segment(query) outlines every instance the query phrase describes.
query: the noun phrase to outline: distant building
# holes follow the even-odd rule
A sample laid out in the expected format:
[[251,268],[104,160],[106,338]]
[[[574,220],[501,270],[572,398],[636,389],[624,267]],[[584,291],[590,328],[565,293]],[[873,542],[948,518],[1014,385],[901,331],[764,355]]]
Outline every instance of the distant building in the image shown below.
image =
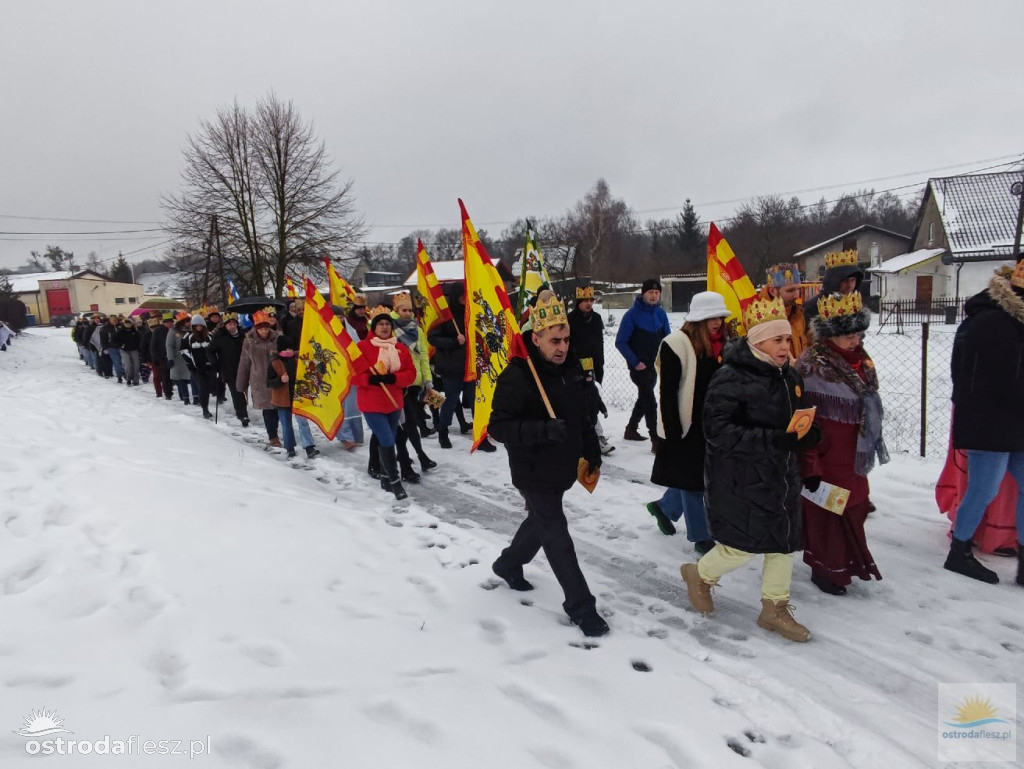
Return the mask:
[[13,274],[8,276],[16,297],[26,305],[28,313],[33,316],[36,324],[49,324],[52,317],[69,315],[85,312],[100,312],[106,314],[129,314],[144,298],[143,285],[135,283],[120,283],[111,281],[101,274],[90,270],[77,272]]
[[[859,264],[866,270],[870,267],[879,265],[888,259],[907,252],[912,237],[869,224],[865,224],[837,235],[794,254],[794,259],[798,264],[806,282],[818,282],[822,280],[825,270],[825,253],[853,250],[857,251]],[[877,287],[868,285],[863,288],[865,295],[877,295]],[[754,284],[764,283],[764,276],[751,276]]]

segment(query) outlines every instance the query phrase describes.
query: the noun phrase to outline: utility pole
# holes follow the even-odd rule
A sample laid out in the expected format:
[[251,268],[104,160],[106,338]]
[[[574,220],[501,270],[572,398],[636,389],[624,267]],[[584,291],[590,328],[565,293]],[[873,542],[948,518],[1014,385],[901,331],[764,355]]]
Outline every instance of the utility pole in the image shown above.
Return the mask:
[[213,223],[214,241],[217,255],[218,273],[221,288],[222,300],[222,307],[226,307],[228,303],[228,295],[224,271],[223,259],[219,235],[219,227],[217,215],[213,214]]
[[208,304],[210,268],[211,263],[214,232],[216,227],[216,215],[212,215],[209,237],[206,240],[206,256],[204,270],[202,301],[203,306]]
[[1018,212],[1013,250],[1013,259],[1017,261],[1020,257],[1020,248],[1022,236],[1022,226],[1024,226],[1024,193],[1024,182],[1015,182],[1011,185],[1010,192],[1018,198]]

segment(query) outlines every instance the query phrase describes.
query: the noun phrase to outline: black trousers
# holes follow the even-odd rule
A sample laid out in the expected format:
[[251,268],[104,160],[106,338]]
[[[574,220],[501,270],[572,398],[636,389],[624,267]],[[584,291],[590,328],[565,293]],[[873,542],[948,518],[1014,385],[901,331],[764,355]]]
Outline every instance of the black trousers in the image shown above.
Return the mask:
[[657,380],[657,373],[653,365],[649,365],[644,369],[639,371],[634,369],[630,371],[630,380],[637,386],[638,394],[627,425],[636,429],[642,417],[651,436],[655,436],[657,427],[657,401],[655,391]]
[[[240,421],[249,419],[247,408],[247,403],[245,395],[236,389],[234,379],[227,380],[226,384],[231,394],[232,402],[236,416]],[[222,387],[225,383],[222,380]]]
[[596,601],[580,568],[562,505],[563,492],[519,490],[526,501],[528,513],[508,547],[504,549],[498,559],[501,567],[515,574],[521,574],[523,565],[529,563],[542,548],[564,594],[563,608],[570,618],[576,618],[596,608]]
[[198,385],[199,394],[198,395],[203,415],[209,414],[209,403],[210,397],[217,385],[216,376],[216,372],[211,370],[195,372]]
[[171,375],[171,363],[165,361],[160,367],[160,375],[162,379],[164,397],[169,400],[172,400],[174,387]]

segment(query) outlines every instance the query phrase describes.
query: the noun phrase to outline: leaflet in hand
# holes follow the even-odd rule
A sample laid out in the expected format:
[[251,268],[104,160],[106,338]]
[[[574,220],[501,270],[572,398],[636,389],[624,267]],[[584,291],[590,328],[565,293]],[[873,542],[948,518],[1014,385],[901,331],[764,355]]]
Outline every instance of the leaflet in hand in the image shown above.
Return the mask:
[[850,494],[849,490],[822,481],[817,490],[812,492],[804,488],[800,495],[820,507],[838,515],[843,515]]
[[802,439],[812,427],[816,411],[816,407],[796,409],[786,430],[787,433],[796,433],[798,438]]

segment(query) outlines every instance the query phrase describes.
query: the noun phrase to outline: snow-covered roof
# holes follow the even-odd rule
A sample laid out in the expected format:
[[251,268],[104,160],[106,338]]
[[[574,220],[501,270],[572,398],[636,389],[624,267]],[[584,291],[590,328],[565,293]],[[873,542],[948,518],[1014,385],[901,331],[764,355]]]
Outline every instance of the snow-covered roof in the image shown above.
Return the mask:
[[1022,171],[1005,172],[956,176],[929,180],[929,190],[935,199],[954,261],[958,255],[978,255],[989,253],[994,260],[1012,256],[1012,244],[1014,240],[1019,201],[1010,191],[1011,184],[1022,181]]
[[[431,261],[434,273],[439,283],[452,282],[460,282],[464,280],[464,263],[462,259],[445,261]],[[417,273],[414,269],[404,282],[403,285],[407,287],[415,287],[417,283]],[[501,258],[492,258],[492,262],[499,271],[502,262]],[[380,287],[373,287],[377,290],[381,290]]]
[[880,266],[868,268],[868,272],[883,274],[896,274],[915,267],[921,266],[940,257],[946,250],[945,249],[922,249],[897,256],[884,261]]
[[57,272],[47,272],[12,274],[8,275],[7,277],[13,288],[13,293],[35,292],[39,290],[39,281],[44,280],[65,280],[72,277],[73,273],[68,271],[59,271]]
[[171,272],[162,272],[160,273],[145,273],[136,277],[136,282],[144,287],[143,294],[147,296],[162,296],[175,299],[184,299],[184,292],[180,285],[182,277],[181,273]]
[[911,237],[907,235],[889,230],[870,224],[865,224],[810,247],[796,253],[793,257],[801,257],[837,241],[840,241],[854,234],[862,231],[868,229],[886,234],[893,237],[902,239],[911,242]]

